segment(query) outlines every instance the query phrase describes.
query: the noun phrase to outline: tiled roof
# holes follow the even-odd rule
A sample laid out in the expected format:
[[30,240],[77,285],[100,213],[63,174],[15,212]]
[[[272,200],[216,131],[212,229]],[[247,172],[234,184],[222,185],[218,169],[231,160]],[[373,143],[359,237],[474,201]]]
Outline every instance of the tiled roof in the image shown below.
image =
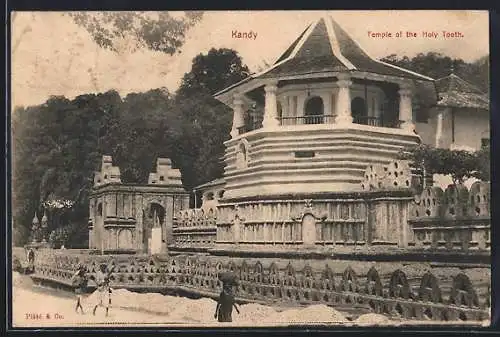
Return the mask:
[[489,100],[486,94],[476,87],[452,73],[450,75],[435,81],[436,87],[439,97],[438,106],[445,106],[463,108],[470,108],[489,109]]
[[264,71],[254,74],[235,84],[216,93],[215,97],[219,99],[225,94],[244,84],[255,80],[329,72],[337,72],[358,71],[398,77],[413,80],[416,85],[425,89],[424,101],[429,101],[428,105],[434,105],[436,101],[436,94],[433,79],[423,75],[374,59],[358,44],[330,17],[320,19],[308,27],[286,50],[271,67]]
[[309,28],[311,26],[309,25],[301,34],[289,47],[280,57],[275,63],[275,64],[280,62],[288,58],[302,38]]
[[329,71],[342,71],[355,70],[419,80],[433,80],[425,76],[376,60],[368,55],[332,18],[322,18],[312,25],[296,40],[292,44],[270,69],[255,77],[268,78],[280,76],[295,75]]

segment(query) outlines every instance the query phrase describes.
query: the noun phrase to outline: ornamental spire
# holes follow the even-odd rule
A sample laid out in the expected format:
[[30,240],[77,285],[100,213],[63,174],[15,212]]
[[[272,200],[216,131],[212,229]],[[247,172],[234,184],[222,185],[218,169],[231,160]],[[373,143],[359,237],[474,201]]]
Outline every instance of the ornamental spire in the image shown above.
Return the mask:
[[39,224],[39,222],[36,212],[35,212],[32,222],[32,224],[36,224],[35,225]]

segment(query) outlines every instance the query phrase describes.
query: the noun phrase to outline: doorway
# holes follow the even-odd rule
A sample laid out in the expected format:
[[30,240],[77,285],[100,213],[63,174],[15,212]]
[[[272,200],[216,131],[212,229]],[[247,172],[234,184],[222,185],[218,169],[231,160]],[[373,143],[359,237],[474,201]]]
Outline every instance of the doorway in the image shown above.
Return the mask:
[[311,214],[305,214],[302,219],[302,241],[304,245],[314,245],[316,241],[316,218]]

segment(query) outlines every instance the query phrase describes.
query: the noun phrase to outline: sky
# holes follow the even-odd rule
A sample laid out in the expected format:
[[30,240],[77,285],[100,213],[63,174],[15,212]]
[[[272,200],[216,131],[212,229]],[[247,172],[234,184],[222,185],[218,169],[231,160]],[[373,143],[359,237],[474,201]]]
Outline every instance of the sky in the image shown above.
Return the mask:
[[[155,88],[167,87],[172,93],[176,90],[184,73],[190,72],[192,58],[213,48],[231,48],[236,50],[252,71],[256,71],[267,63],[272,64],[309,24],[323,15],[331,15],[345,31],[376,59],[392,54],[414,56],[420,52],[434,51],[470,62],[489,53],[488,11],[239,11],[206,11],[202,21],[188,32],[185,43],[180,52],[172,56],[147,50],[129,52],[124,42],[119,53],[100,48],[83,28],[79,27],[63,12],[18,12],[12,25],[12,106],[41,104],[52,95],[63,95],[71,99],[79,94],[103,92],[114,89],[124,96],[131,92],[140,92]],[[255,39],[237,39],[233,37],[232,31],[257,33]],[[392,38],[371,37],[368,32],[381,33],[392,33]],[[442,31],[462,33],[462,37],[443,37]],[[437,32],[437,37],[422,37],[424,32]],[[417,37],[406,37],[406,31],[417,33]],[[404,37],[396,38],[396,32],[402,32]]]

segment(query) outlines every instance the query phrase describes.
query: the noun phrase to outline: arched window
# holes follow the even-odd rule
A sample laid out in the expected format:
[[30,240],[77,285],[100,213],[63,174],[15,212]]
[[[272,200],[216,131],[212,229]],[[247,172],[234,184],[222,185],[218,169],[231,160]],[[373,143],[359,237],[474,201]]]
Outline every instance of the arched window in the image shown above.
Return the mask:
[[366,103],[364,99],[360,97],[355,97],[351,102],[351,109],[353,120],[354,123],[361,124],[367,124],[368,120],[366,117],[367,117],[367,108]]
[[241,143],[243,144],[240,144],[239,148],[240,154],[241,152],[242,159],[245,163],[247,159],[247,150],[245,144]]
[[304,116],[306,116],[305,121],[304,119],[305,124],[322,124],[323,122],[324,109],[323,100],[319,96],[314,96],[306,101]]
[[152,224],[150,225],[155,225],[158,220],[158,226],[162,226],[165,216],[165,212],[166,214],[165,208],[161,205],[155,202],[154,202],[149,205],[149,210],[148,215],[149,219],[152,219]]

